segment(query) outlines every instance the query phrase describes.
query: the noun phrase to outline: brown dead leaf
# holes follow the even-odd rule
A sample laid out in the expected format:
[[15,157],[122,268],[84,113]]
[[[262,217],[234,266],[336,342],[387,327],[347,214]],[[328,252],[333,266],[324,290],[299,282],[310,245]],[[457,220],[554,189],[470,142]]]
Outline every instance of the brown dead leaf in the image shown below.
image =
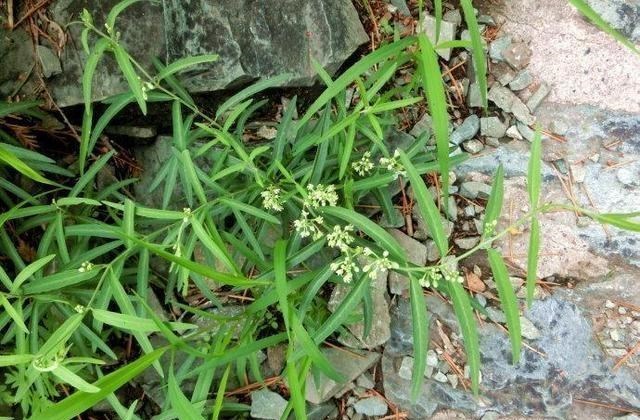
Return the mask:
[[486,286],[485,284],[475,273],[471,272],[467,272],[466,277],[467,285],[471,291],[478,293],[484,292],[486,290]]

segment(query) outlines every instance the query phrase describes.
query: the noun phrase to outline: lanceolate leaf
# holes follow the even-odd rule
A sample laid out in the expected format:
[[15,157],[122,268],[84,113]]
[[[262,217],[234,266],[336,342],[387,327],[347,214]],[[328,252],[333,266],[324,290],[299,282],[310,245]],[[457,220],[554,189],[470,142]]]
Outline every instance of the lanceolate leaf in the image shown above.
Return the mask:
[[471,38],[471,42],[473,50],[473,63],[478,84],[485,111],[488,105],[487,96],[487,80],[486,57],[484,51],[483,39],[477,22],[474,8],[471,0],[461,0],[460,2]]
[[424,182],[411,162],[404,152],[400,151],[400,159],[409,179],[422,216],[429,227],[429,231],[435,242],[441,257],[447,256],[448,248],[448,240],[445,234],[440,213],[431,195]]
[[411,395],[412,401],[415,401],[420,392],[424,377],[428,345],[428,322],[426,304],[421,286],[416,278],[410,278],[410,298],[411,302],[413,334],[414,356],[414,362],[412,374],[412,388]]
[[470,374],[473,392],[477,395],[479,390],[480,355],[479,350],[479,343],[476,324],[473,315],[469,298],[462,285],[456,282],[447,282],[447,289],[452,300],[456,316],[462,331],[467,359],[467,362],[470,368]]
[[99,391],[94,393],[90,393],[79,391],[59,402],[48,407],[46,413],[47,420],[67,420],[76,416],[93,407],[110,394],[129,382],[141,373],[161,356],[168,349],[165,347],[156,350],[139,358],[135,361],[101,378],[93,384]]
[[492,248],[487,251],[489,261],[499,294],[501,307],[506,317],[511,342],[513,363],[517,363],[520,357],[521,343],[521,332],[519,312],[517,300],[511,284],[507,270],[502,258],[498,252]]
[[538,218],[534,215],[531,220],[530,231],[530,236],[528,253],[527,266],[526,288],[527,294],[527,306],[531,307],[537,280],[537,271],[540,243],[540,228]]
[[419,51],[418,56],[420,73],[428,103],[430,113],[433,121],[433,125],[436,141],[438,160],[442,181],[442,188],[446,197],[448,195],[449,181],[449,138],[448,134],[449,120],[449,116],[447,110],[447,102],[443,84],[443,80],[436,53],[431,43],[424,33],[418,36]]
[[483,236],[489,236],[496,229],[494,229],[500,215],[502,209],[504,193],[504,170],[502,165],[499,165],[493,180],[491,194],[486,206],[483,227]]
[[337,207],[325,207],[320,210],[325,214],[336,217],[348,223],[353,225],[365,233],[384,250],[388,251],[389,254],[401,261],[405,261],[405,257],[398,243],[393,237],[377,224],[366,217],[360,214],[348,209]]

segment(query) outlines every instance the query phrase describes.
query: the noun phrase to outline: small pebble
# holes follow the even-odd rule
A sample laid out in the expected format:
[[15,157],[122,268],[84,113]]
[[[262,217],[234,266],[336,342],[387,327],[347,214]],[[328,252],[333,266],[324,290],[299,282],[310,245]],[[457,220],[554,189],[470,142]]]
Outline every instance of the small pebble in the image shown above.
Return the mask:
[[480,140],[476,139],[471,139],[462,143],[462,149],[471,154],[477,154],[481,152],[484,148],[483,144]]
[[510,127],[506,130],[506,135],[510,138],[518,140],[524,140],[523,136],[520,133],[517,127],[515,125]]
[[434,350],[430,350],[427,352],[426,365],[432,367],[436,367],[438,364],[438,358],[436,353]]
[[433,376],[433,379],[439,382],[444,383],[448,382],[447,376],[443,373],[439,371]]
[[625,315],[627,312],[626,308],[622,306],[618,307],[618,313],[622,315]]
[[605,303],[605,308],[610,309],[612,309],[616,307],[616,304],[614,303],[610,300],[606,300]]
[[446,375],[449,382],[454,389],[457,388],[459,381],[459,379],[457,375],[453,374],[449,374],[447,375]]
[[532,96],[527,100],[527,106],[531,112],[535,111],[542,102],[551,91],[549,85],[543,82]]
[[620,331],[618,329],[614,329],[610,331],[609,334],[612,340],[618,342],[622,339]]

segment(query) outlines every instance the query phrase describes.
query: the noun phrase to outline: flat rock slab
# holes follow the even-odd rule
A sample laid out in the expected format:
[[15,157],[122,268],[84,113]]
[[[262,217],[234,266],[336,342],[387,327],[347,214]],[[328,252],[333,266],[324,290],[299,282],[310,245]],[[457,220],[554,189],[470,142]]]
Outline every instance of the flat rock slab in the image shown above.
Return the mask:
[[518,365],[511,364],[510,344],[507,335],[492,324],[484,324],[480,330],[480,342],[482,379],[480,397],[476,401],[469,392],[427,379],[417,400],[413,404],[410,398],[411,382],[398,376],[399,359],[392,354],[385,354],[382,362],[385,394],[387,398],[409,412],[410,418],[429,418],[437,409],[448,408],[469,412],[479,417],[491,411],[503,415],[513,414],[536,415],[564,418],[575,397],[637,409],[640,405],[640,383],[625,367],[613,371],[613,362],[604,356],[593,336],[591,325],[576,306],[564,300],[553,297],[536,303],[525,314],[540,332],[540,337],[532,345],[543,355],[524,348]]
[[[584,19],[569,1],[549,0],[532,1],[528,0],[482,0],[474,3],[480,10],[493,16],[504,33],[527,42],[533,53],[527,70],[553,87],[548,100],[558,102],[596,105],[611,109],[640,112],[638,97],[640,93],[640,58]],[[590,5],[624,33],[637,41],[640,37],[640,9],[636,0],[587,0]]]
[[[262,2],[250,0],[167,0],[160,3],[142,2],[132,5],[119,16],[116,27],[127,50],[146,68],[151,68],[151,59],[155,56],[168,63],[187,56],[207,54],[219,54],[218,62],[193,67],[180,77],[186,88],[193,92],[204,92],[225,89],[257,79],[286,74],[290,76],[282,86],[299,86],[312,84],[316,75],[311,63],[314,58],[332,74],[368,38],[350,0],[271,0]],[[66,106],[81,103],[81,73],[86,56],[82,50],[80,39],[80,25],[69,26],[71,38],[62,55],[62,73],[49,81],[53,95],[59,105]],[[53,3],[52,10],[53,19],[62,25],[77,19],[83,8],[87,8],[93,15],[96,26],[100,28],[109,11],[119,0],[64,0]],[[94,83],[94,101],[128,90],[113,60],[106,60],[99,67]]]

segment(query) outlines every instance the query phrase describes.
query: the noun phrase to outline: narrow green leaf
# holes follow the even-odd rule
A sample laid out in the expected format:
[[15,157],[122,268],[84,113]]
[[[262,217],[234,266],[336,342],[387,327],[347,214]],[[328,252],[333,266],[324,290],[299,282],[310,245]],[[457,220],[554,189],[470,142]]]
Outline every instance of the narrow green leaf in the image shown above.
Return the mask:
[[224,398],[224,394],[226,389],[228,379],[231,369],[231,365],[228,365],[224,372],[219,384],[216,394],[212,415],[212,420],[218,420],[223,407]]
[[275,285],[279,301],[280,309],[287,331],[290,331],[290,324],[289,305],[287,297],[288,293],[286,270],[286,253],[287,241],[280,239],[275,244],[273,257],[274,265]]
[[101,390],[94,393],[90,393],[79,391],[57,403],[47,407],[46,418],[50,420],[67,420],[81,414],[85,411],[95,406],[96,404],[143,372],[147,367],[160,358],[167,349],[166,347],[156,350],[139,358],[135,361],[99,379],[93,385]]
[[6,312],[9,316],[22,331],[26,334],[30,333],[29,332],[22,318],[13,306],[6,297],[5,295],[0,293],[0,305],[4,308]]
[[448,248],[448,240],[443,228],[442,219],[439,211],[432,196],[418,172],[405,153],[401,150],[400,155],[400,159],[410,181],[421,214],[428,226],[430,232],[439,251],[441,257],[447,256]]
[[68,197],[75,197],[82,192],[87,185],[94,180],[95,177],[98,173],[107,163],[116,152],[112,150],[102,156],[91,166],[89,170],[85,172],[75,184],[69,193]]
[[142,83],[135,70],[128,54],[121,46],[115,44],[113,47],[114,54],[117,62],[127,82],[129,87],[134,95],[139,106],[143,114],[146,115],[147,109],[146,99]]
[[6,367],[19,365],[29,363],[34,359],[34,355],[28,354],[17,354],[15,355],[0,355],[0,367]]
[[526,288],[527,292],[527,306],[530,307],[532,303],[537,279],[537,270],[540,245],[540,228],[538,218],[534,215],[531,220],[530,229],[530,235],[528,251],[527,266]]
[[406,37],[401,40],[385,45],[370,53],[361,59],[355,64],[348,69],[325,90],[313,103],[299,122],[299,126],[304,126],[313,116],[335,97],[339,94],[357,78],[375,64],[394,56],[399,55],[411,44],[416,40],[412,37]]
[[99,62],[105,52],[110,46],[110,40],[101,37],[96,43],[84,66],[84,70],[82,78],[82,87],[85,110],[83,115],[83,119],[80,148],[78,159],[81,173],[83,173],[86,160],[91,151],[89,147],[91,143],[91,132],[93,115],[92,106],[92,88],[93,78]]
[[100,389],[94,385],[90,384],[73,372],[65,367],[60,365],[51,371],[52,375],[53,374],[65,383],[70,385],[79,390],[88,393],[95,393],[100,391]]
[[194,66],[201,64],[214,62],[218,60],[219,56],[216,54],[211,54],[209,55],[190,56],[179,59],[175,61],[163,68],[156,76],[156,80],[160,81],[170,76]]
[[280,224],[280,220],[276,217],[268,213],[263,210],[240,201],[229,198],[223,197],[219,199],[219,202],[239,211],[249,214],[273,224]]
[[[124,207],[123,222],[123,228],[125,233],[127,237],[134,237],[135,235],[134,227],[135,209],[135,203],[129,199],[125,199]],[[128,248],[132,247],[133,243],[130,239],[125,239],[125,244]]]
[[443,83],[443,79],[440,69],[436,53],[431,43],[424,33],[418,35],[418,44],[420,48],[418,57],[419,63],[419,68],[433,123],[438,159],[442,181],[442,188],[445,197],[448,196],[450,159],[449,156],[449,138],[448,134],[449,122],[449,116],[447,110],[447,102]]
[[504,191],[504,170],[502,165],[499,165],[493,180],[490,196],[486,206],[483,224],[483,237],[490,236],[495,230],[495,226],[501,213],[503,203]]
[[[92,309],[92,313],[95,319],[105,324],[113,326],[121,329],[146,333],[158,332],[160,329],[153,320],[132,315],[123,314],[94,308]],[[192,329],[196,329],[197,325],[178,322],[171,322],[167,324],[173,331],[180,331]]]
[[318,329],[313,335],[314,342],[318,344],[322,342],[327,338],[343,324],[348,317],[352,314],[354,309],[361,299],[370,279],[367,275],[363,275],[354,285],[345,298],[329,317]]
[[102,271],[96,267],[91,270],[81,272],[76,269],[59,272],[25,284],[23,288],[23,294],[38,294],[46,292],[57,291],[66,287],[76,285],[94,278]]
[[204,227],[196,217],[192,217],[190,220],[191,225],[194,232],[202,244],[212,253],[214,257],[218,259],[232,272],[236,273],[238,270],[235,264],[224,249],[213,239],[212,235],[207,232]]
[[412,374],[411,393],[412,401],[415,401],[420,392],[424,378],[424,374],[426,367],[426,362],[428,346],[428,329],[429,329],[426,305],[421,284],[414,278],[410,278],[410,298],[412,318],[413,343],[414,351],[414,362]]
[[177,412],[178,418],[188,420],[200,420],[205,419],[200,415],[200,410],[196,409],[183,393],[177,382],[172,368],[168,377],[168,393],[172,408]]
[[472,384],[472,392],[478,396],[479,386],[480,358],[477,328],[473,315],[469,298],[463,287],[459,282],[446,282],[446,286],[453,304],[455,313],[462,332],[467,360],[470,370],[470,376]]
[[4,144],[0,144],[0,162],[10,166],[17,171],[31,179],[38,182],[51,185],[56,185],[53,182],[48,180],[35,170],[8,150]]
[[510,281],[507,269],[501,256],[495,249],[487,249],[488,257],[491,268],[498,290],[502,310],[506,317],[512,349],[513,364],[517,364],[520,358],[521,346],[521,330],[519,312],[517,299]]
[[[116,19],[122,12],[135,3],[139,2],[144,0],[122,0],[117,3],[111,9],[107,17],[106,22],[109,31],[114,32],[115,30]],[[152,0],[149,2],[156,3]]]
[[486,110],[488,105],[487,96],[487,77],[486,58],[484,50],[483,40],[476,17],[474,8],[471,0],[461,0],[460,2],[463,12],[466,24],[470,35],[473,52],[473,63],[478,84],[480,91],[484,109]]
[[354,226],[365,233],[384,250],[388,251],[392,256],[400,261],[405,261],[406,258],[398,243],[391,235],[378,225],[366,217],[352,210],[339,207],[324,207],[319,210],[324,214],[338,218]]
[[291,75],[285,73],[272,78],[265,79],[253,84],[237,93],[230,98],[221,105],[216,112],[216,119],[218,119],[228,110],[247,99],[254,97],[256,93],[277,86],[290,79]]
[[53,254],[37,260],[30,264],[24,269],[15,277],[10,293],[15,294],[22,284],[34,274],[43,268],[43,267],[54,259],[56,255]]

